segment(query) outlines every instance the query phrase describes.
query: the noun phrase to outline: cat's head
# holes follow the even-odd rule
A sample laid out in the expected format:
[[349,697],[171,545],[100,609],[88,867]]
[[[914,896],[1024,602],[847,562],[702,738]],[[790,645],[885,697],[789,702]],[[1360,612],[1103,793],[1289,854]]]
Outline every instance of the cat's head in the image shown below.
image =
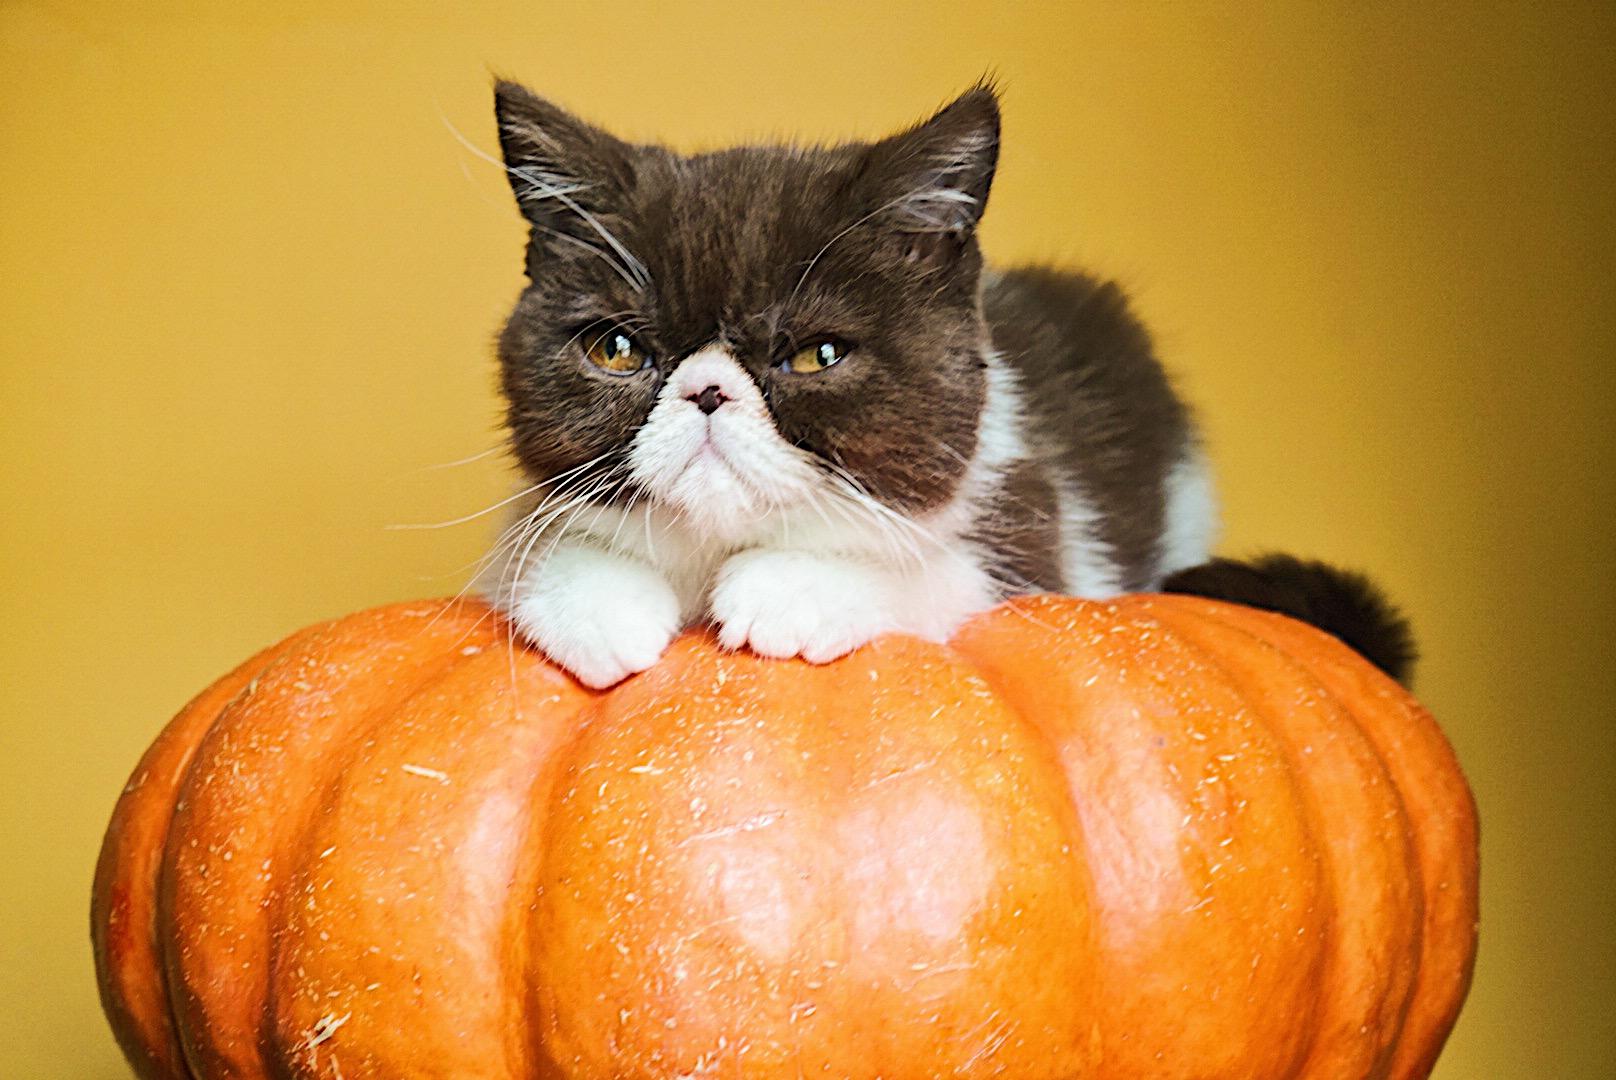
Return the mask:
[[495,87],[500,138],[511,184],[531,229],[526,259],[528,282],[500,338],[499,352],[514,452],[530,477],[613,498],[645,497],[716,530],[780,509],[810,506],[855,485],[888,507],[916,514],[952,497],[974,452],[985,395],[984,354],[989,346],[979,298],[981,259],[975,235],[998,157],[998,109],[993,91],[979,86],[911,130],[871,143],[818,148],[750,146],[691,156],[621,141],[510,82]]

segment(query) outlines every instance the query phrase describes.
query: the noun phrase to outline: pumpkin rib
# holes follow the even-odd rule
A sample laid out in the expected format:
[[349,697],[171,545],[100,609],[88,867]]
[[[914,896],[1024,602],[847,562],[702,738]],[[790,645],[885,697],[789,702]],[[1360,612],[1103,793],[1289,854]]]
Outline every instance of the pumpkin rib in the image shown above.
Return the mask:
[[1362,720],[1362,729],[1386,765],[1403,796],[1412,823],[1411,837],[1424,898],[1419,961],[1401,1038],[1392,1054],[1388,1076],[1393,1080],[1419,1080],[1430,1073],[1463,1004],[1473,972],[1476,947],[1479,886],[1476,807],[1453,750],[1432,716],[1397,683],[1360,659],[1346,644],[1313,627],[1266,612],[1255,611],[1243,616],[1262,626],[1262,634],[1308,649],[1317,659],[1312,670],[1331,694],[1347,703]]
[[[1318,856],[1301,816],[1303,798],[1272,734],[1249,723],[1240,686],[1167,629],[1124,602],[1090,602],[1055,596],[1026,597],[971,621],[953,644],[1058,747],[1086,834],[1088,860],[1109,899],[1095,920],[1110,997],[1097,1023],[1108,1033],[1104,1076],[1122,1078],[1281,1076],[1302,1053],[1297,1023],[1277,1024],[1277,1016],[1305,1017],[1317,992],[1316,953],[1302,937],[1319,905]],[[1151,898],[1173,874],[1188,874],[1181,891]],[[1138,846],[1174,836],[1174,854]],[[1247,888],[1242,869],[1271,860]],[[1188,1014],[1178,1003],[1192,994],[1196,1008]],[[1233,773],[1227,764],[1239,760],[1247,767]],[[1291,873],[1298,856],[1308,871]]]
[[1235,690],[1243,706],[1280,749],[1281,759],[1293,782],[1307,858],[1313,867],[1317,885],[1310,922],[1298,928],[1299,936],[1310,932],[1322,946],[1314,950],[1308,980],[1310,991],[1305,1014],[1299,1016],[1284,1009],[1288,1021],[1303,1034],[1290,1060],[1276,1076],[1299,1080],[1317,1039],[1319,1019],[1327,1008],[1336,930],[1337,890],[1325,840],[1328,834],[1318,796],[1289,736],[1275,718],[1279,710],[1268,708],[1259,687],[1252,686],[1251,671],[1231,663],[1225,653],[1207,647],[1188,620],[1176,620],[1142,597],[1126,596],[1116,602],[1135,619],[1145,619],[1197,658],[1199,679],[1211,675]]
[[[436,1063],[454,1053],[477,1059],[488,1076],[530,1077],[521,1021],[507,1006],[516,974],[507,944],[522,892],[519,866],[534,841],[533,788],[545,782],[557,751],[591,694],[525,652],[507,655],[498,625],[489,625],[455,651],[462,657],[387,711],[384,729],[357,740],[332,773],[305,832],[290,848],[302,854],[286,897],[309,899],[288,905],[273,969],[276,1054],[294,1060],[296,1076],[321,1076],[313,1052],[304,1060],[290,1053],[339,1016],[344,1026],[321,1048],[331,1055],[357,1044],[364,1056],[342,1058],[344,1070],[394,1078],[438,1075]],[[454,929],[426,949],[417,928],[437,921]],[[326,939],[356,943],[350,950],[322,949]],[[403,1011],[416,1018],[406,1030],[391,1019]],[[437,994],[420,996],[419,986],[438,986]],[[416,840],[402,847],[397,836]]]
[[[273,898],[288,862],[287,847],[331,762],[331,747],[357,728],[371,728],[389,705],[425,681],[414,662],[425,657],[428,670],[453,664],[454,625],[441,622],[441,609],[407,641],[387,638],[386,629],[396,619],[420,619],[431,613],[418,604],[377,609],[331,623],[305,641],[303,650],[266,669],[250,694],[235,699],[203,736],[180,790],[159,879],[159,930],[185,946],[167,954],[170,998],[182,1047],[194,1073],[260,1080],[270,1075],[265,1050]],[[412,677],[378,684],[365,676],[376,666]],[[298,762],[297,770],[270,765],[281,758]]]
[[[832,665],[816,666],[718,652],[704,634],[676,640],[661,664],[602,699],[583,728],[547,812],[555,821],[533,933],[542,1048],[562,1076],[644,1078],[729,1070],[740,1048],[747,1050],[746,1076],[975,1076],[974,1063],[993,1053],[1004,1074],[1027,1077],[1083,1076],[1094,1056],[1085,998],[1095,982],[1079,853],[1059,846],[1070,834],[1064,806],[1047,800],[1061,775],[1036,735],[943,647],[911,638],[887,638]],[[1012,947],[1025,934],[1045,944],[1037,956]]]
[[1351,715],[1293,655],[1239,622],[1240,611],[1198,603],[1193,608],[1172,598],[1141,599],[1161,622],[1192,642],[1249,690],[1248,698],[1289,748],[1292,762],[1310,795],[1317,835],[1328,840],[1320,846],[1331,888],[1331,913],[1321,975],[1323,1014],[1308,1028],[1313,1037],[1296,1073],[1297,1077],[1384,1076],[1391,1048],[1396,1044],[1412,990],[1414,974],[1405,958],[1416,954],[1420,930],[1418,869],[1407,841],[1408,817],[1404,803],[1382,760]]
[[[353,1007],[339,1008],[342,1000],[323,993],[312,1009],[298,1009],[298,1004],[312,1000],[308,992],[317,981],[306,969],[322,957],[318,949],[301,958],[295,950],[309,937],[322,933],[317,924],[306,935],[300,922],[310,912],[328,913],[334,906],[316,903],[322,891],[313,883],[320,872],[327,886],[338,877],[327,872],[327,861],[339,854],[318,839],[320,827],[347,790],[357,764],[379,746],[396,746],[398,726],[425,702],[439,695],[445,684],[453,684],[488,643],[473,640],[484,617],[459,603],[440,609],[426,626],[404,633],[408,623],[388,622],[392,645],[402,648],[417,645],[424,633],[460,629],[440,660],[429,659],[386,701],[373,704],[369,717],[350,727],[309,787],[311,795],[297,827],[271,856],[276,866],[287,866],[287,887],[270,894],[271,925],[281,928],[266,944],[267,970],[265,1006],[260,1036],[272,1074],[279,1080],[320,1080],[325,1074],[320,1054],[335,1062],[337,1050],[349,1041],[337,1033],[355,1019]],[[412,1040],[422,1036],[413,1029],[405,1035]],[[440,724],[444,717],[430,716]],[[411,605],[402,614],[417,610]]]
[[524,663],[536,675],[564,686],[579,697],[577,705],[565,716],[568,726],[556,736],[555,751],[546,756],[523,792],[522,805],[526,808],[525,823],[501,920],[502,934],[510,943],[500,969],[510,1033],[508,1054],[527,1063],[527,1072],[512,1080],[567,1080],[547,1057],[536,1036],[541,1027],[535,996],[531,914],[538,897],[551,826],[548,816],[539,811],[550,804],[562,777],[564,750],[599,707],[602,692],[586,687],[519,642],[514,626],[508,623],[506,642],[512,666]]
[[172,1018],[167,975],[158,936],[157,883],[178,791],[206,731],[264,669],[330,624],[322,622],[259,651],[194,697],[163,729],[135,767],[114,810],[97,863],[92,908],[92,940],[103,1007],[124,1054],[141,1080],[189,1080],[192,1076]]

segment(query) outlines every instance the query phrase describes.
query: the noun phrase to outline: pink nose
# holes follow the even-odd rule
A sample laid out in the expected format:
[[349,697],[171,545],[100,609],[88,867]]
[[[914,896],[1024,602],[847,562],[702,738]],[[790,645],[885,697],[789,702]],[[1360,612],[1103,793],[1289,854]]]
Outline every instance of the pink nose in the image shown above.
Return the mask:
[[698,393],[687,394],[686,400],[694,402],[703,413],[710,415],[718,409],[722,404],[730,399],[717,384],[707,386]]

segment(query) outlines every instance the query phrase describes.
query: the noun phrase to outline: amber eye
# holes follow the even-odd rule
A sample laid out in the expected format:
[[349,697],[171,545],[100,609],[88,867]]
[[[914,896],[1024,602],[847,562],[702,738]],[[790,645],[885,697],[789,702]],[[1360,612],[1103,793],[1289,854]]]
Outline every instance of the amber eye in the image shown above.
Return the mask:
[[597,367],[614,374],[627,375],[640,371],[649,365],[650,356],[625,334],[615,330],[606,332],[593,340],[586,350],[587,359]]
[[792,355],[784,364],[785,369],[796,374],[813,374],[824,370],[842,361],[851,351],[850,347],[842,342],[834,340],[824,340],[802,348]]

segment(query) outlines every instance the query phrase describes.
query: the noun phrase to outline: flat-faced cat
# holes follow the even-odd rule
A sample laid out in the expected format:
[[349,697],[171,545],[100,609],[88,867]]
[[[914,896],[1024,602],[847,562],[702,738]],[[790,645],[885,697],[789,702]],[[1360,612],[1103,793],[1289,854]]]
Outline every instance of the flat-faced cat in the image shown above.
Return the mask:
[[944,639],[966,617],[1018,592],[1045,590],[1099,597],[1179,582],[1185,592],[1233,589],[1262,604],[1261,573],[1237,563],[1204,567],[1216,526],[1212,492],[1193,424],[1116,285],[1036,266],[995,272],[985,269],[976,236],[997,162],[1000,111],[991,88],[976,87],[918,126],[876,142],[823,147],[750,146],[691,156],[619,140],[510,82],[495,87],[500,138],[510,182],[529,228],[525,288],[498,342],[512,448],[531,486],[519,498],[484,588],[531,641],[589,686],[606,686],[651,665],[683,625],[709,619],[724,646],[824,663],[889,630]]

